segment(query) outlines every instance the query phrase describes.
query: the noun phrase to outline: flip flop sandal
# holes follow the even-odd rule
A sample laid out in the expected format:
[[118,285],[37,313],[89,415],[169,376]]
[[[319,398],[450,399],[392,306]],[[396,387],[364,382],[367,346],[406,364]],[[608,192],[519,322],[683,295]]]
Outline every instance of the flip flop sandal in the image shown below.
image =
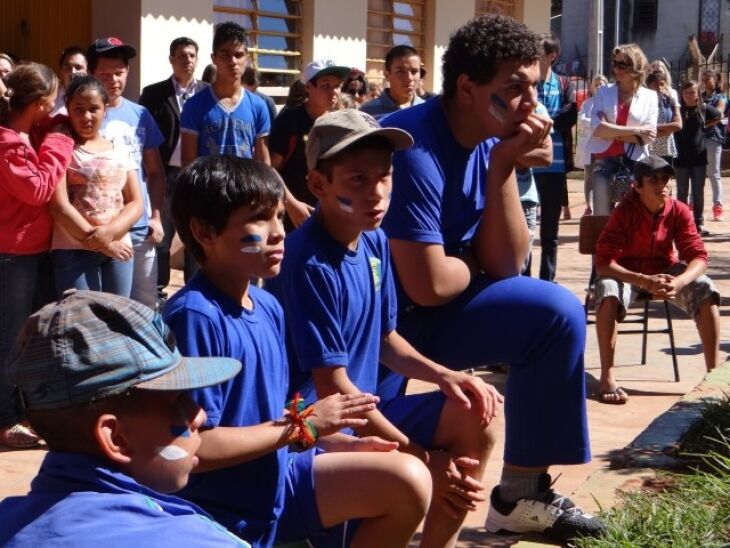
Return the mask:
[[600,391],[598,401],[605,404],[620,405],[627,403],[628,399],[628,396],[624,389],[620,387],[616,387],[614,390]]

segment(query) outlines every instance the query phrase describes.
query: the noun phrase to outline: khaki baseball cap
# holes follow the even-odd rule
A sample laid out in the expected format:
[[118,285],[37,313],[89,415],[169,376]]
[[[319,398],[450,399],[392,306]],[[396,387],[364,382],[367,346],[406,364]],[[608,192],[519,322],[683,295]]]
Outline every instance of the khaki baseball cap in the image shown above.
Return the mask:
[[412,136],[406,131],[396,128],[382,128],[376,120],[371,115],[355,109],[345,109],[327,113],[319,117],[315,122],[307,138],[306,155],[308,169],[314,170],[319,160],[329,158],[361,139],[370,136],[381,136],[390,141],[396,151],[409,148],[414,142]]

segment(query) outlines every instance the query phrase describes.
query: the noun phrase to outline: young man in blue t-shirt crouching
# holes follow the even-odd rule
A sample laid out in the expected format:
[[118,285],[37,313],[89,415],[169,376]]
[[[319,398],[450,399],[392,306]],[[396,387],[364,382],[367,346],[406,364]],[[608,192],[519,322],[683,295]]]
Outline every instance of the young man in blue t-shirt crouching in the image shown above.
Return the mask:
[[[379,400],[370,394],[333,395],[319,400],[306,410],[286,402],[289,380],[283,312],[273,295],[249,283],[252,278],[269,278],[278,274],[284,251],[284,184],[273,169],[257,161],[227,156],[200,158],[181,171],[172,205],[172,215],[181,238],[200,265],[200,271],[166,304],[165,317],[183,350],[191,355],[235,357],[245,363],[242,373],[222,385],[194,392],[194,397],[209,415],[201,433],[200,470],[182,494],[201,505],[231,530],[257,547],[307,538],[314,544],[332,541],[333,532],[327,530],[352,518],[362,518],[352,540],[353,546],[405,547],[427,509],[431,490],[427,469],[415,458],[393,451],[398,445],[376,437],[359,439],[335,432],[342,428],[365,425],[365,416]],[[310,450],[289,452],[294,444]],[[325,453],[310,449],[315,442]]]
[[499,411],[502,398],[496,390],[474,376],[450,370],[420,355],[396,330],[396,301],[394,280],[387,239],[379,226],[389,207],[393,151],[408,148],[413,142],[409,134],[399,129],[382,129],[371,115],[349,109],[325,114],[317,120],[309,134],[307,146],[308,184],[319,202],[314,215],[286,239],[287,253],[280,276],[270,282],[286,311],[292,363],[298,367],[291,384],[309,400],[338,393],[355,394],[373,392],[377,390],[379,362],[405,376],[438,384],[440,392],[394,397],[367,414],[368,423],[354,428],[361,435],[375,435],[399,443],[399,450],[416,456],[429,467],[433,480],[434,498],[425,522],[422,540],[425,546],[454,546],[467,511],[486,498],[481,480],[494,439],[488,426]]

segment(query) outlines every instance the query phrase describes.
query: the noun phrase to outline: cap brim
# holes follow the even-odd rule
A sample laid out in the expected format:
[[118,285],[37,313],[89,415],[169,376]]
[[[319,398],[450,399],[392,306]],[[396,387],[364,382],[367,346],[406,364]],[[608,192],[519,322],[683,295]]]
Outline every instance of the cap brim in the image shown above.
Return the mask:
[[340,141],[324,153],[317,159],[326,159],[333,156],[359,140],[367,137],[378,136],[386,138],[393,146],[395,151],[403,150],[412,146],[414,142],[412,136],[407,132],[401,129],[389,127],[356,133]]
[[125,44],[118,46],[111,47],[101,50],[92,50],[88,53],[92,56],[98,57],[113,52],[118,52],[127,59],[131,59],[136,57],[137,53],[135,48],[129,45]]
[[308,80],[310,81],[314,79],[332,75],[338,76],[344,79],[351,74],[351,67],[337,66],[331,66],[323,69],[318,72],[311,78]]
[[238,360],[220,357],[212,358],[195,358],[183,357],[178,366],[159,377],[134,385],[134,388],[151,390],[168,391],[196,389],[216,385],[226,381],[235,376],[242,369],[242,364]]

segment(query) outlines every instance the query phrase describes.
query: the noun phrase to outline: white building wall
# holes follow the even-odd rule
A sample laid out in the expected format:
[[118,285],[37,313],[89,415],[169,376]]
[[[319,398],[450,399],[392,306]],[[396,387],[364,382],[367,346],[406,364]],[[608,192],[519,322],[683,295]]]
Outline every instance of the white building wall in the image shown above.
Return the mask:
[[198,0],[142,0],[140,43],[144,55],[141,60],[140,77],[142,87],[161,80],[171,75],[171,69],[168,58],[170,42],[176,38],[186,36],[196,41],[199,45],[198,64],[196,70],[196,77],[200,77],[206,65],[210,63],[210,55],[212,51],[213,25],[212,21],[213,13],[212,3]]

